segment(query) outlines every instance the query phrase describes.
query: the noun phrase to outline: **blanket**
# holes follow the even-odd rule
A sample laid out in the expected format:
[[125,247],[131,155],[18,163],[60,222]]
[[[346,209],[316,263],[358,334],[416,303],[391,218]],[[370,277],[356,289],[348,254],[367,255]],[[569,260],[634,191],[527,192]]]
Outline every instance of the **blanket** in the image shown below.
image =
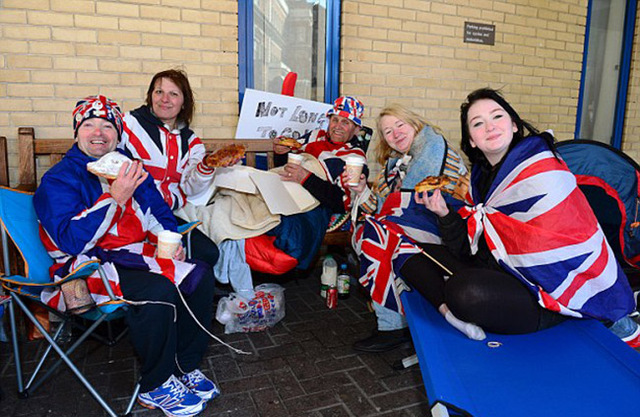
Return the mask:
[[[217,244],[227,239],[245,239],[261,235],[277,226],[281,221],[281,216],[270,212],[261,194],[251,194],[225,188],[217,188],[210,204],[203,206],[198,206],[188,203],[176,215],[188,221],[200,220],[202,224],[198,227]],[[305,155],[305,159],[302,163],[303,167],[324,179],[326,178],[324,171],[317,159],[309,155]],[[278,173],[283,167],[273,168],[272,172]]]

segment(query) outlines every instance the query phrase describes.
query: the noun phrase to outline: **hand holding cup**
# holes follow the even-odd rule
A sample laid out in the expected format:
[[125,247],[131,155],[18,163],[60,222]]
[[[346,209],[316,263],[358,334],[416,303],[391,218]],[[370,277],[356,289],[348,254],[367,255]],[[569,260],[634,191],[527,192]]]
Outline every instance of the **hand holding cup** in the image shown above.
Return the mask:
[[181,245],[182,235],[176,232],[171,231],[167,230],[162,230],[158,235],[157,258],[168,259],[173,259]]
[[346,158],[345,172],[346,170],[348,177],[348,185],[354,187],[358,185],[360,181],[363,168],[365,162],[363,158],[355,156],[350,156]]

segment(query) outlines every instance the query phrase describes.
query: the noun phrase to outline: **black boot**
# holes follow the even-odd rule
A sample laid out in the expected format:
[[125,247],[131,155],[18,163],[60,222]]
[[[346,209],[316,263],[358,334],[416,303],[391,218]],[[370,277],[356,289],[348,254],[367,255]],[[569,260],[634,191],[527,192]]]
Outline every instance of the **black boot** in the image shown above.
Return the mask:
[[409,330],[406,328],[388,331],[381,331],[375,330],[372,335],[365,339],[358,341],[353,344],[353,349],[360,352],[379,353],[392,350],[407,342],[411,341]]

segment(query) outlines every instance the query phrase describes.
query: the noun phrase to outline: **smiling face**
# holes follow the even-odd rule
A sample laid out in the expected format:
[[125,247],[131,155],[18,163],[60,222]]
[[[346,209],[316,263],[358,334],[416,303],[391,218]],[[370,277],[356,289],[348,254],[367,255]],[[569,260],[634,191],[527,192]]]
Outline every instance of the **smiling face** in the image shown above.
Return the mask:
[[159,78],[156,82],[151,97],[153,113],[165,124],[173,128],[175,124],[177,117],[181,110],[184,102],[184,95],[180,88],[169,78]]
[[329,122],[329,136],[332,141],[337,142],[343,143],[349,141],[353,136],[357,134],[361,127],[358,126],[348,118],[333,114],[335,115],[331,115]]
[[496,165],[504,156],[507,152],[512,141],[514,133],[517,132],[517,127],[503,107],[494,101],[489,99],[483,99],[477,101],[469,107],[467,123],[470,136],[470,142],[472,147],[477,148],[483,153],[491,165]]
[[78,127],[76,140],[81,151],[87,155],[95,158],[99,158],[108,153],[115,150],[117,145],[118,135],[116,128],[110,121],[100,118],[91,118],[86,120]]
[[391,115],[386,115],[380,118],[380,128],[384,138],[388,145],[393,149],[401,153],[405,153],[409,151],[416,135],[416,130],[409,124],[395,116]]

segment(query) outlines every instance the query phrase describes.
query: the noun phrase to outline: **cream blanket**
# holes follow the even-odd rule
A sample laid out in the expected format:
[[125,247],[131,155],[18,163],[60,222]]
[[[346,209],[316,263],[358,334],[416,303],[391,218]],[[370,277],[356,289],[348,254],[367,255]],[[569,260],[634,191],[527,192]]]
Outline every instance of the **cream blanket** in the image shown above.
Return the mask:
[[[188,202],[183,208],[176,211],[175,215],[189,221],[201,220],[202,224],[199,228],[217,244],[227,239],[244,239],[261,235],[272,229],[280,223],[280,215],[272,214],[260,194],[250,194],[224,188],[217,188],[208,205],[199,207]],[[302,163],[303,167],[322,179],[326,180],[326,173],[317,159],[308,154],[302,154],[305,158]],[[283,171],[283,166],[270,170],[277,173]],[[316,208],[317,204],[307,209]]]

